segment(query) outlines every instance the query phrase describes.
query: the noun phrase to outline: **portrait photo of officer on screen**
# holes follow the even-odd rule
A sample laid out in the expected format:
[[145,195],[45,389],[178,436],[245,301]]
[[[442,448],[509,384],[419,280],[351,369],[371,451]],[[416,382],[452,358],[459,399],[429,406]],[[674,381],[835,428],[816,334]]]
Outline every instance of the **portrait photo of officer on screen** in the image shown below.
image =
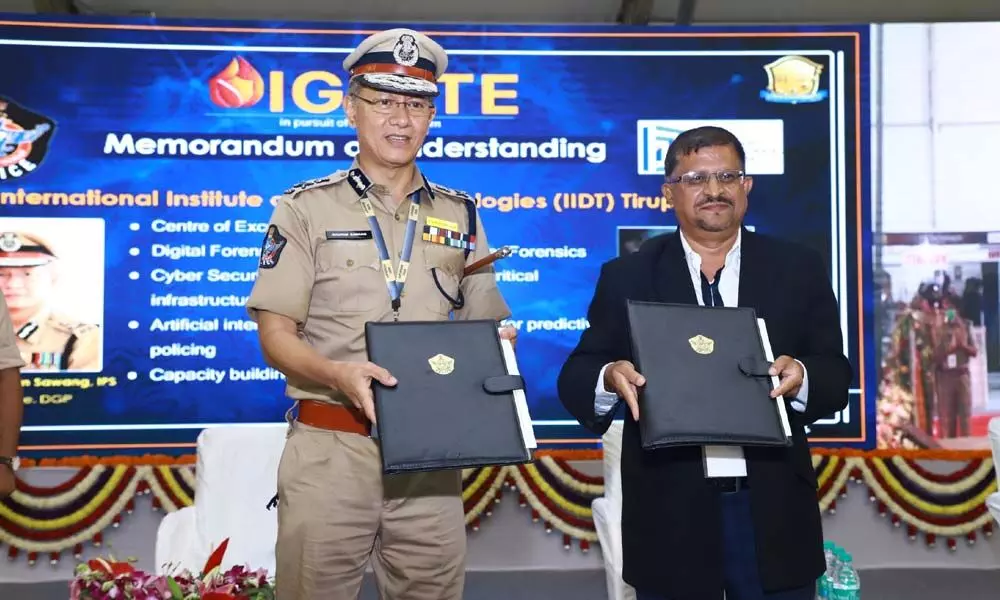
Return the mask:
[[21,372],[99,372],[102,367],[103,334],[100,317],[103,312],[103,221],[98,219],[44,218],[0,218],[0,288],[7,304],[21,355],[26,364]]

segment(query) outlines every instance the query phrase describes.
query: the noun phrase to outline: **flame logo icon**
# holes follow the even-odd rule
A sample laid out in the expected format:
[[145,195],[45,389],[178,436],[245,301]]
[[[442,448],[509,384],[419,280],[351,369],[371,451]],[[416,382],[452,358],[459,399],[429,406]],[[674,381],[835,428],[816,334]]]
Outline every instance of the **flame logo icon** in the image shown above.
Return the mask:
[[227,66],[209,80],[210,99],[217,106],[223,108],[243,108],[252,107],[260,101],[264,94],[264,82],[260,73],[247,61],[242,57],[237,56]]

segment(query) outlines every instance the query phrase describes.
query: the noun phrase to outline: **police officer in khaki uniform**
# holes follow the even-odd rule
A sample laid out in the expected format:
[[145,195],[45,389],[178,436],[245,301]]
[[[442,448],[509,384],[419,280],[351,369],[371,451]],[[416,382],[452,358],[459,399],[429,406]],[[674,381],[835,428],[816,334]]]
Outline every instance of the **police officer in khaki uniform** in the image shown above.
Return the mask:
[[946,300],[944,306],[936,309],[936,317],[933,330],[934,348],[933,358],[935,382],[936,408],[939,427],[939,438],[969,437],[970,427],[972,397],[969,366],[971,359],[978,355],[978,350],[972,341],[967,322],[957,312],[951,302]]
[[25,371],[99,371],[101,364],[100,356],[102,339],[100,328],[95,325],[82,323],[51,312],[50,304],[57,275],[58,259],[50,244],[38,235],[23,232],[8,231],[0,233],[0,287],[9,308],[11,320],[17,336],[17,345],[26,364]]
[[18,350],[16,339],[4,297],[0,294],[0,498],[4,498],[13,492],[15,484],[14,474],[19,462],[16,455],[23,412],[23,394],[20,379],[20,368],[24,366],[24,362]]
[[[282,600],[355,600],[370,558],[381,597],[393,600],[460,600],[463,590],[466,543],[460,471],[383,476],[377,442],[368,436],[374,416],[370,386],[373,380],[395,386],[393,374],[367,360],[363,326],[368,321],[465,319],[507,319],[511,313],[497,287],[492,266],[464,275],[464,269],[491,254],[487,238],[472,197],[428,181],[413,162],[435,114],[433,98],[438,95],[437,79],[448,66],[445,51],[427,36],[408,29],[393,29],[369,37],[343,62],[351,77],[344,108],[357,133],[360,151],[351,169],[294,186],[283,195],[273,213],[262,249],[257,279],[248,302],[249,313],[259,324],[259,339],[267,362],[287,375],[287,393],[296,403],[278,474],[277,599]],[[514,340],[514,329],[504,328],[501,336]]]

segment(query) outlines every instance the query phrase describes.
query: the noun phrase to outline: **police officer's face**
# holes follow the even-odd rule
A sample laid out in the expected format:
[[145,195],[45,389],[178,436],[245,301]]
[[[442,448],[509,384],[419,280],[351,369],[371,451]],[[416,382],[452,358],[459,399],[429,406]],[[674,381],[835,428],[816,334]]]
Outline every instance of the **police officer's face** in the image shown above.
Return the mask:
[[752,186],[752,179],[747,176],[740,177],[738,173],[743,169],[735,149],[729,145],[709,147],[681,156],[673,173],[667,174],[670,179],[680,177],[681,181],[663,184],[663,194],[673,204],[678,221],[683,229],[690,231],[695,228],[710,233],[730,233],[738,229],[746,212],[748,195]]
[[370,159],[391,167],[404,166],[413,162],[425,138],[434,114],[434,105],[429,99],[413,97],[361,88],[346,106],[348,118],[355,124],[361,151]]
[[46,302],[54,286],[55,275],[52,264],[32,267],[0,267],[0,290],[4,295],[9,308],[13,310],[21,310],[36,309]]

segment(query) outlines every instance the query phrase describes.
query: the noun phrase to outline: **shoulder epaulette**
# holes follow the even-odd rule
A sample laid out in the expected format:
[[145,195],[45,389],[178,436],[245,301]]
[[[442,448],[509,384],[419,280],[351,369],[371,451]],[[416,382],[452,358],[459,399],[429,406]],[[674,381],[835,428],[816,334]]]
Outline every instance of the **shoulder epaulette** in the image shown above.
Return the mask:
[[304,191],[330,185],[344,180],[348,175],[348,171],[338,171],[325,177],[307,180],[296,184],[284,191],[285,195],[293,198]]
[[53,317],[50,322],[53,328],[60,331],[78,336],[78,337],[98,330],[98,326],[90,323],[83,323],[62,318]]
[[467,202],[475,202],[474,198],[466,192],[460,190],[456,190],[433,182],[428,182],[430,187],[433,191],[433,192],[460,199]]
[[91,333],[96,333],[99,329],[98,325],[87,323],[77,323],[72,325],[72,331],[75,335],[80,336],[85,335]]

